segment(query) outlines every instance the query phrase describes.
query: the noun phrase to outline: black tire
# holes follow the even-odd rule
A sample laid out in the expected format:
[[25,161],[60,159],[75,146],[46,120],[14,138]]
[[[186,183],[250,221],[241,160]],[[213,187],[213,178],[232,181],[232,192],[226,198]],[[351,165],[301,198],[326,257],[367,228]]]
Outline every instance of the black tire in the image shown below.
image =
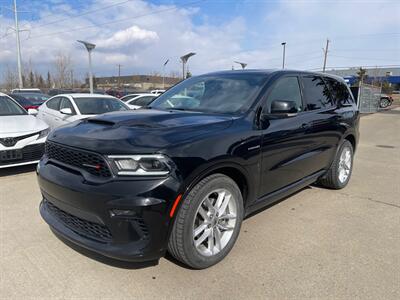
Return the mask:
[[[324,176],[318,180],[318,184],[324,187],[332,189],[341,189],[345,187],[348,183],[351,177],[353,165],[353,160],[354,152],[352,144],[348,140],[344,140],[340,147],[332,164],[330,168]],[[346,180],[342,182],[339,178],[339,174],[340,158],[345,148],[350,150],[350,155],[351,163],[349,173]]]
[[[202,269],[207,268],[221,261],[230,251],[233,247],[239,234],[243,216],[243,199],[240,190],[235,182],[230,178],[222,174],[213,174],[203,179],[192,188],[182,201],[180,209],[176,213],[174,225],[169,239],[168,248],[169,253],[181,262],[194,269]],[[193,238],[194,223],[199,207],[204,204],[203,201],[210,193],[217,189],[225,189],[230,192],[233,197],[230,201],[235,201],[236,205],[236,223],[229,241],[217,254],[209,256],[202,255],[195,246]]]

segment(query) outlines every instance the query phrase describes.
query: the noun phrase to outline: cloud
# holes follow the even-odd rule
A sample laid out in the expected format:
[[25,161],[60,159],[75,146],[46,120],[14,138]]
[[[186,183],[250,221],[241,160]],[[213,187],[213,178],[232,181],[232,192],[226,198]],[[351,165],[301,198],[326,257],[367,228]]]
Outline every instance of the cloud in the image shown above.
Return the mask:
[[154,31],[143,29],[135,25],[134,25],[126,29],[118,31],[111,36],[110,38],[97,40],[96,44],[97,44],[103,49],[118,49],[127,47],[131,46],[135,44],[147,44],[155,42],[159,39],[158,34]]
[[[48,1],[32,2],[33,17],[22,19],[20,28],[30,30],[30,39],[27,32],[21,33],[22,55],[23,61],[44,73],[52,69],[55,55],[60,52],[68,53],[72,58],[75,74],[84,76],[87,71],[87,52],[75,40],[86,40],[96,43],[97,47],[93,53],[93,64],[95,76],[115,75],[117,71],[116,64],[122,64],[122,74],[149,73],[153,71],[161,72],[166,59],[171,59],[166,68],[167,73],[181,70],[179,57],[189,52],[197,52],[189,61],[188,66],[193,75],[211,71],[230,69],[236,60],[246,62],[249,68],[280,68],[282,60],[281,41],[287,41],[286,64],[288,68],[307,69],[321,67],[323,59],[322,48],[329,37],[331,41],[327,66],[345,66],[399,64],[400,35],[386,35],[397,32],[400,27],[400,4],[396,2],[313,1],[243,2],[237,2],[234,9],[230,3],[207,1],[194,5],[155,4],[141,0],[130,1],[120,5],[115,5],[103,10],[98,8],[114,5],[115,1],[107,0],[95,0],[73,5],[67,0],[57,0],[57,6]],[[11,34],[0,40],[0,80],[6,65],[15,66],[15,36]],[[8,26],[13,26],[12,14],[0,15],[0,37]],[[94,13],[82,14],[93,9]]]

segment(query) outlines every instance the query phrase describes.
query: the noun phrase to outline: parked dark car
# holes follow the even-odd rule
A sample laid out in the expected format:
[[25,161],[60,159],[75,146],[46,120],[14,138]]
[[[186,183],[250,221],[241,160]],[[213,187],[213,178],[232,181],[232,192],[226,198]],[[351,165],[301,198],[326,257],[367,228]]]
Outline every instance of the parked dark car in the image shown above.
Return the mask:
[[244,70],[213,73],[187,79],[164,93],[143,110],[111,113],[76,122],[55,130],[49,135],[44,156],[38,165],[38,180],[43,197],[40,207],[41,215],[56,233],[76,244],[109,257],[130,261],[142,261],[159,259],[168,251],[178,260],[195,269],[206,268],[222,260],[232,248],[238,236],[243,218],[265,206],[315,182],[327,188],[340,189],[346,186],[350,179],[358,137],[359,113],[349,89],[343,80],[332,75],[295,71]]
[[8,95],[11,97],[27,110],[30,109],[36,109],[46,101],[50,98],[50,96],[45,94],[37,93],[29,93],[26,92],[22,93],[13,93]]

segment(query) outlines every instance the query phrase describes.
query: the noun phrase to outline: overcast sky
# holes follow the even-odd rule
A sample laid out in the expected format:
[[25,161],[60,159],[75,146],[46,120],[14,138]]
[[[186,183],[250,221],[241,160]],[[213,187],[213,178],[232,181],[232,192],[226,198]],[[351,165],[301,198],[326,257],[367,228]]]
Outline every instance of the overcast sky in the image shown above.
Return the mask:
[[[189,69],[194,75],[216,70],[232,69],[233,61],[242,61],[248,63],[248,68],[280,68],[282,61],[282,42],[286,41],[286,67],[296,69],[316,69],[322,67],[324,46],[328,37],[330,41],[327,67],[400,65],[400,1],[274,1],[234,0],[175,1],[161,0],[153,1],[129,0],[18,0],[20,21],[20,29],[29,30],[21,33],[22,60],[25,64],[30,62],[34,68],[44,73],[51,69],[56,54],[60,52],[71,54],[75,73],[83,75],[87,69],[87,53],[75,40],[87,40],[97,44],[93,57],[94,72],[96,76],[117,75],[117,64],[122,64],[121,75],[149,73],[153,71],[161,72],[163,63],[170,59],[165,72],[180,71],[179,57],[188,52],[198,53],[189,60]],[[12,0],[0,0],[0,77],[7,66],[15,68],[16,60],[15,34],[8,28],[14,26],[13,13],[5,7],[12,6]]]

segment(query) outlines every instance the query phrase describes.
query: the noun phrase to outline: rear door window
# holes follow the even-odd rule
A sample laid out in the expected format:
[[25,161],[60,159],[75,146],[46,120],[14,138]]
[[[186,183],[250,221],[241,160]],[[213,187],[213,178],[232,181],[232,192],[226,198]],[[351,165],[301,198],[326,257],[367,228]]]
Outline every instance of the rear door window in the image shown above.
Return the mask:
[[302,79],[303,86],[306,103],[307,110],[313,110],[324,109],[329,108],[334,106],[334,103],[328,87],[320,76],[311,75],[309,76],[303,76]]

